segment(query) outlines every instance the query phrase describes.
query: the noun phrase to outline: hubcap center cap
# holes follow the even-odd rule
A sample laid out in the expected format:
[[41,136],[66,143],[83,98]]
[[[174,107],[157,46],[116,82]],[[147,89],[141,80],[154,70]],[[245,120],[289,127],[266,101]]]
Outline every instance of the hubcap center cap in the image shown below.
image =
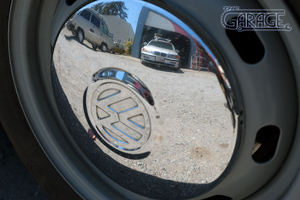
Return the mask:
[[120,83],[107,79],[107,80],[98,81],[90,85],[87,92],[87,109],[88,117],[95,131],[101,138],[105,142],[118,150],[130,152],[140,149],[148,140],[151,132],[150,119],[146,108],[142,102],[142,99],[131,90],[126,84]]

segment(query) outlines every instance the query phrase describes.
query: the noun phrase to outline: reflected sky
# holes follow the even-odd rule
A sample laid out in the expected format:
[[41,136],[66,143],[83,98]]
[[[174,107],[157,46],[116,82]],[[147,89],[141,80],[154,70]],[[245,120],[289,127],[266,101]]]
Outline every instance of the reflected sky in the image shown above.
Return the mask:
[[[137,2],[133,0],[134,1],[125,1],[125,5],[128,9],[127,11],[128,17],[126,20],[127,22],[131,24],[134,32],[135,34],[136,30],[136,29],[140,12],[143,6],[147,5],[147,4],[141,1],[138,1],[138,4]],[[100,1],[96,1],[85,6],[81,9],[79,10],[82,10],[86,8],[90,8],[97,4],[103,2],[101,3],[118,2],[122,2],[120,1],[102,0],[98,0]]]
[[[200,43],[210,55],[215,62],[216,60],[211,50],[208,47],[198,35],[197,36],[191,28],[190,28],[184,23],[176,17],[170,13],[161,8],[155,6],[151,4],[145,2],[132,0],[133,1],[125,1],[125,6],[128,8],[127,13],[128,15],[127,22],[130,23],[133,29],[134,33],[136,32],[136,29],[140,13],[143,6],[147,6],[149,8],[154,10],[174,22],[186,32],[190,34],[191,37],[199,41]],[[81,9],[81,10],[85,8],[90,8],[97,4],[102,2],[106,3],[113,2],[120,2],[122,1],[100,0],[89,4]]]
[[147,6],[148,8],[152,9],[171,20],[171,21],[176,22],[176,24],[188,33],[191,34],[190,36],[195,39],[199,41],[200,43],[206,50],[211,56],[214,61],[216,61],[216,59],[213,54],[211,50],[208,47],[198,35],[197,36],[191,28],[190,28],[184,23],[176,17],[170,13],[161,8],[155,6],[151,4],[145,2],[132,0],[133,1],[118,1],[104,0],[100,0],[89,4],[79,10],[81,10],[85,8],[90,8],[97,4],[102,2],[106,3],[113,2],[125,2],[125,6],[129,9],[126,11],[128,15],[127,22],[130,23],[133,29],[134,33],[136,33],[136,29],[139,17],[139,15],[143,6]]

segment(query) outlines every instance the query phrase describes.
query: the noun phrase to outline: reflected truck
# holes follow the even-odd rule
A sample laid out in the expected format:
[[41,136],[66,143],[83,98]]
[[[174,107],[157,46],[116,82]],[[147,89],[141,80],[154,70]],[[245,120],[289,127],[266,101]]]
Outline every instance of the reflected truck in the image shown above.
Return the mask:
[[94,10],[90,8],[87,8],[78,13],[70,22],[74,25],[73,32],[80,43],[83,43],[84,39],[91,43],[94,50],[98,48],[103,52],[107,52],[111,49],[113,45],[113,41],[112,34],[109,32],[106,20],[104,17]]

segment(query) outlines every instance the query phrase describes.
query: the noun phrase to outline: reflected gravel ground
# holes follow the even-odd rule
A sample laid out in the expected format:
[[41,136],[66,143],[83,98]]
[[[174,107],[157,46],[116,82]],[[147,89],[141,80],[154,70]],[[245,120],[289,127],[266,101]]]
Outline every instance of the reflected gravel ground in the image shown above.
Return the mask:
[[35,200],[33,199],[42,200],[48,200],[49,198],[42,188],[38,184],[27,170],[15,151],[12,145],[6,135],[3,129],[0,124],[0,200],[17,200],[26,199]]

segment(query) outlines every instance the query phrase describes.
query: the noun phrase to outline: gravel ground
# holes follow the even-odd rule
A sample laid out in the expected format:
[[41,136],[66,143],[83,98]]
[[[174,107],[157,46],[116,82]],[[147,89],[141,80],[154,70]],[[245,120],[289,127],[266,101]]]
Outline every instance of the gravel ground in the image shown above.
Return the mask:
[[42,188],[39,186],[32,176],[28,171],[18,156],[10,142],[0,124],[0,199],[3,200],[45,200],[49,199],[49,198]]
[[[52,70],[53,87],[61,114],[74,139],[79,146],[101,171],[114,180],[125,187],[139,193],[150,197],[164,199],[179,199],[191,197],[200,193],[219,177],[226,167],[232,154],[236,138],[232,125],[230,113],[224,105],[226,101],[214,73],[200,72],[184,69],[177,72],[168,68],[159,68],[142,65],[138,59],[131,57],[94,51],[89,43],[79,44],[67,29],[63,29],[58,39],[54,54],[54,62],[55,66]],[[148,146],[150,154],[140,159],[128,159],[110,150],[98,139],[94,141],[86,134],[90,128],[84,113],[84,92],[91,82],[91,76],[100,69],[109,67],[120,68],[129,72],[136,76],[145,83],[153,95],[155,103],[154,107],[147,106],[151,120],[152,128],[151,132],[152,140]],[[169,195],[164,195],[166,191],[170,191]]]

